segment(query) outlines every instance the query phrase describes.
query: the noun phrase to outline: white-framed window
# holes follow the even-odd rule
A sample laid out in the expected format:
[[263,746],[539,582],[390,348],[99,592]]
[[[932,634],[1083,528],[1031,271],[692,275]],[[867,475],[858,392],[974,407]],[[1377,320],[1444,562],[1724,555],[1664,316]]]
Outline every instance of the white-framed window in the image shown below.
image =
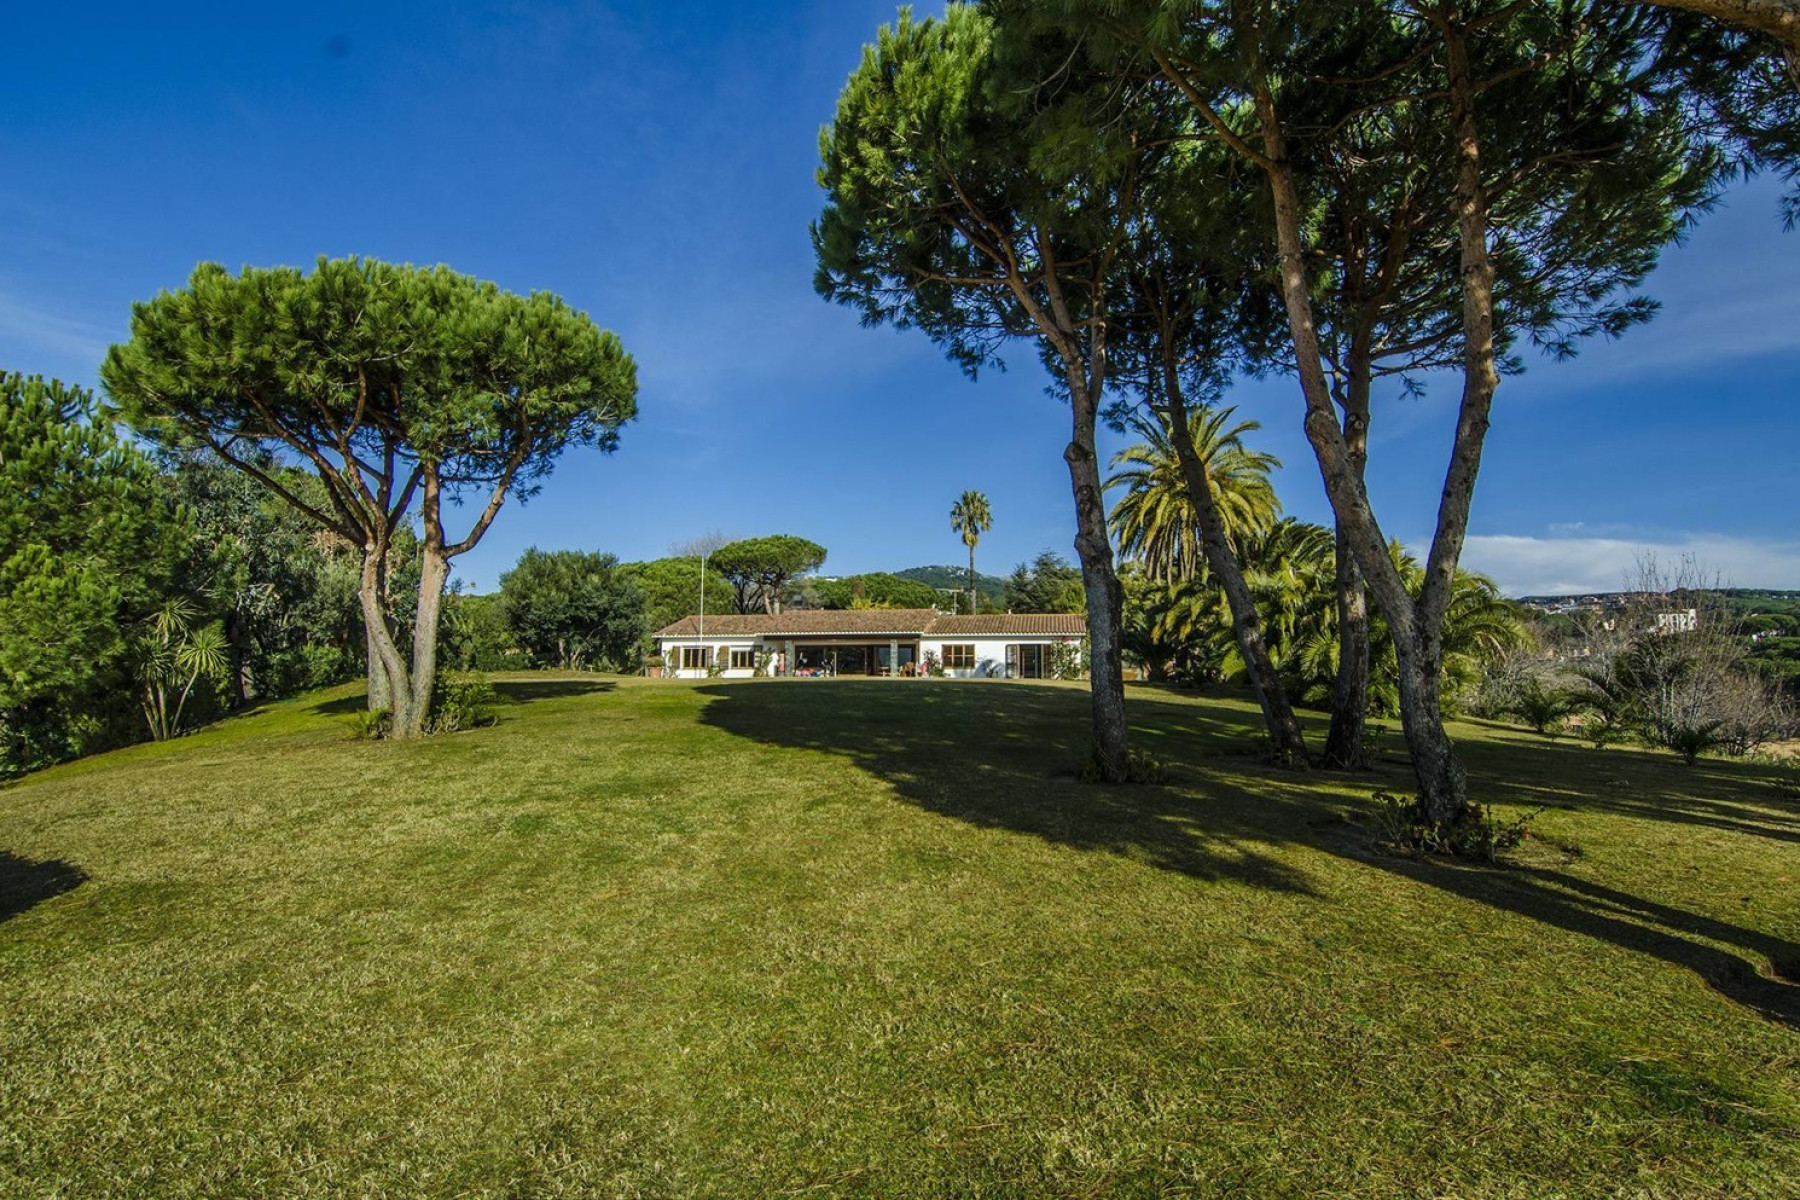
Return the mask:
[[942,648],[943,667],[947,670],[972,670],[976,666],[975,646],[971,644],[945,644]]
[[755,670],[755,648],[731,648],[729,655],[729,670]]
[[710,667],[712,651],[711,647],[701,646],[684,646],[681,650],[681,670],[706,670]]

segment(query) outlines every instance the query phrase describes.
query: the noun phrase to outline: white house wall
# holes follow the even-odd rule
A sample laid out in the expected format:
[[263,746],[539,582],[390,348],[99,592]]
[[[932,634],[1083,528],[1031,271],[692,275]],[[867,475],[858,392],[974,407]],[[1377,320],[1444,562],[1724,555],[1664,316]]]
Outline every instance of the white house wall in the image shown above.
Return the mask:
[[[695,669],[683,670],[679,668],[683,648],[711,647],[713,662],[729,662],[730,650],[756,651],[761,648],[756,638],[740,636],[735,637],[705,638],[690,637],[658,640],[660,653],[665,660],[664,677],[701,680],[710,677],[707,671]],[[729,679],[746,679],[754,677],[753,669],[726,669],[717,677]]]
[[945,662],[944,649],[945,645],[974,645],[975,669],[945,670],[946,675],[955,678],[1004,678],[1006,671],[1006,645],[1079,645],[1081,639],[1075,638],[1007,634],[924,639],[920,643],[921,661],[927,654],[934,655],[940,663]]

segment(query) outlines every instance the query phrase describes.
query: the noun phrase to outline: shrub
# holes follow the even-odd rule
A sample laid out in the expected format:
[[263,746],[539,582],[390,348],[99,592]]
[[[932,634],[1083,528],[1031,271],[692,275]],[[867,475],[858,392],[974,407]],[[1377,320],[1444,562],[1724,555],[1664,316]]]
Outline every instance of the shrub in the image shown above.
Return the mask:
[[1426,820],[1420,799],[1407,799],[1381,790],[1372,794],[1375,805],[1374,820],[1379,842],[1403,853],[1446,855],[1494,864],[1501,853],[1518,847],[1528,835],[1528,827],[1544,809],[1538,808],[1510,820],[1501,820],[1490,806],[1471,805],[1461,818],[1445,827]]
[[1525,678],[1518,686],[1510,711],[1540,734],[1554,738],[1561,733],[1566,720],[1576,708],[1576,698],[1570,691],[1548,684],[1540,677],[1532,675]]
[[1066,681],[1081,680],[1085,669],[1084,647],[1078,643],[1056,643],[1052,649],[1050,673],[1053,678]]
[[480,673],[439,673],[434,683],[429,727],[433,733],[449,733],[494,724],[497,719],[495,707],[499,702],[499,696],[488,676]]
[[384,739],[391,730],[391,714],[388,709],[363,710],[351,716],[350,725],[353,739],[370,741]]
[[[1128,784],[1160,784],[1167,781],[1168,773],[1167,766],[1146,751],[1133,749],[1127,751],[1125,778],[1120,782]],[[1084,763],[1078,777],[1085,783],[1114,782],[1107,780],[1098,758],[1090,756]]]
[[281,697],[345,682],[357,675],[360,665],[344,649],[330,644],[307,643],[300,646],[274,653],[268,658],[263,677],[254,681],[260,694],[269,697]]

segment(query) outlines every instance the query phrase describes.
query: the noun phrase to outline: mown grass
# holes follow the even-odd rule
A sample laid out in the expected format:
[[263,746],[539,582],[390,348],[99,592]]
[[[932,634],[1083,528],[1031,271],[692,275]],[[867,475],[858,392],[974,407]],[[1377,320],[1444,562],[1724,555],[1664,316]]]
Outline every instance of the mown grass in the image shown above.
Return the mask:
[[1601,752],[1487,725],[1456,729],[1482,794],[1506,809],[1546,804],[1526,865],[1501,871],[1397,859],[1374,852],[1363,816],[1374,788],[1405,786],[1396,746],[1373,775],[1290,774],[1258,765],[1247,705],[1144,690],[1132,698],[1136,738],[1174,769],[1168,786],[1104,789],[1075,782],[1086,696],[1056,685],[882,681],[703,683],[522,677],[499,726],[412,745],[351,741],[348,691],[293,701],[169,745],[141,747],[38,775],[0,795],[0,1195],[886,1195],[1794,1196],[1800,1187],[1800,808],[1770,767]]

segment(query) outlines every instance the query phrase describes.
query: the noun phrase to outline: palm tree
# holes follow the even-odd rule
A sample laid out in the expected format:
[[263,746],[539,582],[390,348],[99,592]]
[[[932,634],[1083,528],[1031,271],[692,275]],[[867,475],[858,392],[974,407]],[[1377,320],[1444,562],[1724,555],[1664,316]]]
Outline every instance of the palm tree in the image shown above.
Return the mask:
[[1140,411],[1128,417],[1123,426],[1145,439],[1114,456],[1108,487],[1123,485],[1126,494],[1116,503],[1108,521],[1125,554],[1143,563],[1153,578],[1163,581],[1192,580],[1204,572],[1225,599],[1229,629],[1264,717],[1275,758],[1301,767],[1307,763],[1305,741],[1268,648],[1258,607],[1238,556],[1237,543],[1273,524],[1279,506],[1267,475],[1279,463],[1273,456],[1247,449],[1241,437],[1260,427],[1251,420],[1232,424],[1235,409],[1204,406],[1190,411],[1174,400],[1153,419]]
[[196,686],[203,680],[215,682],[225,678],[228,668],[228,650],[223,633],[217,625],[195,626],[196,611],[186,599],[178,598],[169,600],[154,614],[138,640],[139,660],[140,703],[154,741],[166,741],[181,733],[185,706]]
[[952,529],[960,535],[969,552],[969,612],[974,613],[977,607],[977,590],[975,560],[975,549],[982,534],[992,528],[992,516],[988,498],[979,491],[970,490],[964,492],[950,510]]
[[[1126,490],[1109,517],[1122,554],[1143,564],[1151,579],[1167,583],[1194,579],[1206,571],[1198,520],[1169,432],[1162,422],[1137,413],[1128,421],[1128,431],[1143,439],[1114,455],[1108,488],[1123,486]],[[1206,469],[1215,503],[1233,546],[1243,535],[1264,532],[1275,523],[1280,507],[1268,473],[1281,464],[1274,456],[1247,448],[1242,437],[1262,427],[1250,420],[1230,424],[1235,408],[1195,408],[1188,419],[1191,444]]]

